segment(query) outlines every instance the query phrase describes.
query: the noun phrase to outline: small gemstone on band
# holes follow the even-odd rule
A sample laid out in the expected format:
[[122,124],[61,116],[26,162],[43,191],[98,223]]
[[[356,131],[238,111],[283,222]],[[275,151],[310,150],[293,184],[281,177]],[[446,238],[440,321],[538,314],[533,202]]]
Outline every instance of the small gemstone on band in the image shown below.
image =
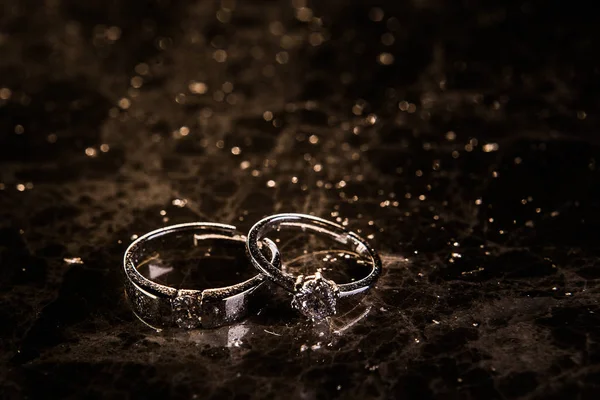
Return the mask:
[[200,326],[201,318],[201,297],[193,294],[178,294],[178,296],[171,300],[174,321],[179,328],[191,329]]
[[305,277],[301,286],[297,289],[292,302],[292,306],[304,315],[312,320],[321,320],[336,313],[337,298],[339,294],[339,290],[334,282],[323,278],[320,273],[311,276]]

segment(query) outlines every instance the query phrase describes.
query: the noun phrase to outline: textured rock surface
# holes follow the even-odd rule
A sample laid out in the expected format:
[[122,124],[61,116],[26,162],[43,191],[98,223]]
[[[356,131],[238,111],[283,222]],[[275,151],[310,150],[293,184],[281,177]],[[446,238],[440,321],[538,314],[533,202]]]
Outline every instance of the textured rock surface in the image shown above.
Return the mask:
[[[303,1],[145,1],[5,0],[0,11],[0,390],[8,398],[86,397],[257,398],[590,398],[598,392],[600,350],[599,263],[600,215],[598,65],[595,55],[600,44],[594,11],[577,2],[494,2],[388,1],[375,10],[371,2],[328,1],[302,8]],[[231,223],[244,230],[264,215],[284,211],[309,213],[339,221],[370,240],[383,257],[384,273],[361,307],[333,320],[334,328],[306,325],[282,294],[242,324],[206,331],[155,333],[134,317],[124,300],[120,268],[122,253],[133,237],[166,224],[197,220]]]

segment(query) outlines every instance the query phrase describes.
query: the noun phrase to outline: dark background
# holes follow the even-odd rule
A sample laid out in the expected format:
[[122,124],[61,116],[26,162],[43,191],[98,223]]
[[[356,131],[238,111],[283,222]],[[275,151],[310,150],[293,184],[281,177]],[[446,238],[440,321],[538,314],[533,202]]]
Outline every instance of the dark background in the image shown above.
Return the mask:
[[[598,132],[599,36],[597,12],[587,3],[575,1],[311,1],[159,1],[1,0],[0,11],[0,398],[365,398],[513,399],[596,398],[600,377],[599,283],[600,193]],[[363,319],[337,333],[309,325],[275,300],[243,323],[214,330],[156,333],[134,318],[122,294],[121,257],[132,237],[167,224],[198,220],[231,223],[246,231],[260,217],[277,212],[303,212],[342,222],[369,239],[384,260],[384,274],[361,306],[370,311]]]

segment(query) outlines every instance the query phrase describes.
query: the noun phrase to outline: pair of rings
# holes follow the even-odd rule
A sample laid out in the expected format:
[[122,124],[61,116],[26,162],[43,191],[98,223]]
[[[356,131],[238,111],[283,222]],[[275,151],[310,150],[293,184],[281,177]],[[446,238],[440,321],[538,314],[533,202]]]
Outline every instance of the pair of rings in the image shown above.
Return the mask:
[[[246,237],[238,232],[234,226],[207,222],[187,223],[165,227],[148,233],[135,240],[127,249],[124,256],[125,292],[135,314],[143,321],[155,327],[176,326],[189,329],[198,327],[207,328],[224,325],[239,320],[247,314],[249,295],[269,279],[292,294],[292,307],[311,320],[320,320],[336,314],[337,299],[363,293],[376,281],[382,270],[380,258],[367,242],[356,234],[335,223],[313,216],[301,214],[277,214],[263,219],[253,226]],[[247,256],[258,273],[248,280],[229,286],[202,290],[180,289],[156,282],[151,272],[148,277],[140,272],[140,267],[160,258],[159,249],[183,242],[197,248],[199,241],[212,239],[245,243]],[[361,279],[342,284],[324,278],[321,272],[306,276],[295,276],[282,270],[280,253],[275,243],[265,235],[269,232],[283,228],[298,228],[303,231],[326,236],[348,247],[371,266],[369,273]],[[157,264],[155,270],[162,268],[169,270],[169,266]]]

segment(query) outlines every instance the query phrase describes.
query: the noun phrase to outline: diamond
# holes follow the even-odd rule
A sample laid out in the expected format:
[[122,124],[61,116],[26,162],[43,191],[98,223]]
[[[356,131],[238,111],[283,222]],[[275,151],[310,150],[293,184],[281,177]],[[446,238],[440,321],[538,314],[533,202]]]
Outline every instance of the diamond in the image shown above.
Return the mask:
[[178,292],[177,297],[171,299],[171,304],[175,323],[181,328],[190,329],[198,327],[200,325],[201,317],[201,297],[197,295]]
[[335,282],[323,278],[319,271],[314,275],[305,277],[300,276],[296,284],[296,290],[292,302],[292,306],[304,315],[312,320],[321,320],[329,316],[336,314],[336,307],[339,291]]

